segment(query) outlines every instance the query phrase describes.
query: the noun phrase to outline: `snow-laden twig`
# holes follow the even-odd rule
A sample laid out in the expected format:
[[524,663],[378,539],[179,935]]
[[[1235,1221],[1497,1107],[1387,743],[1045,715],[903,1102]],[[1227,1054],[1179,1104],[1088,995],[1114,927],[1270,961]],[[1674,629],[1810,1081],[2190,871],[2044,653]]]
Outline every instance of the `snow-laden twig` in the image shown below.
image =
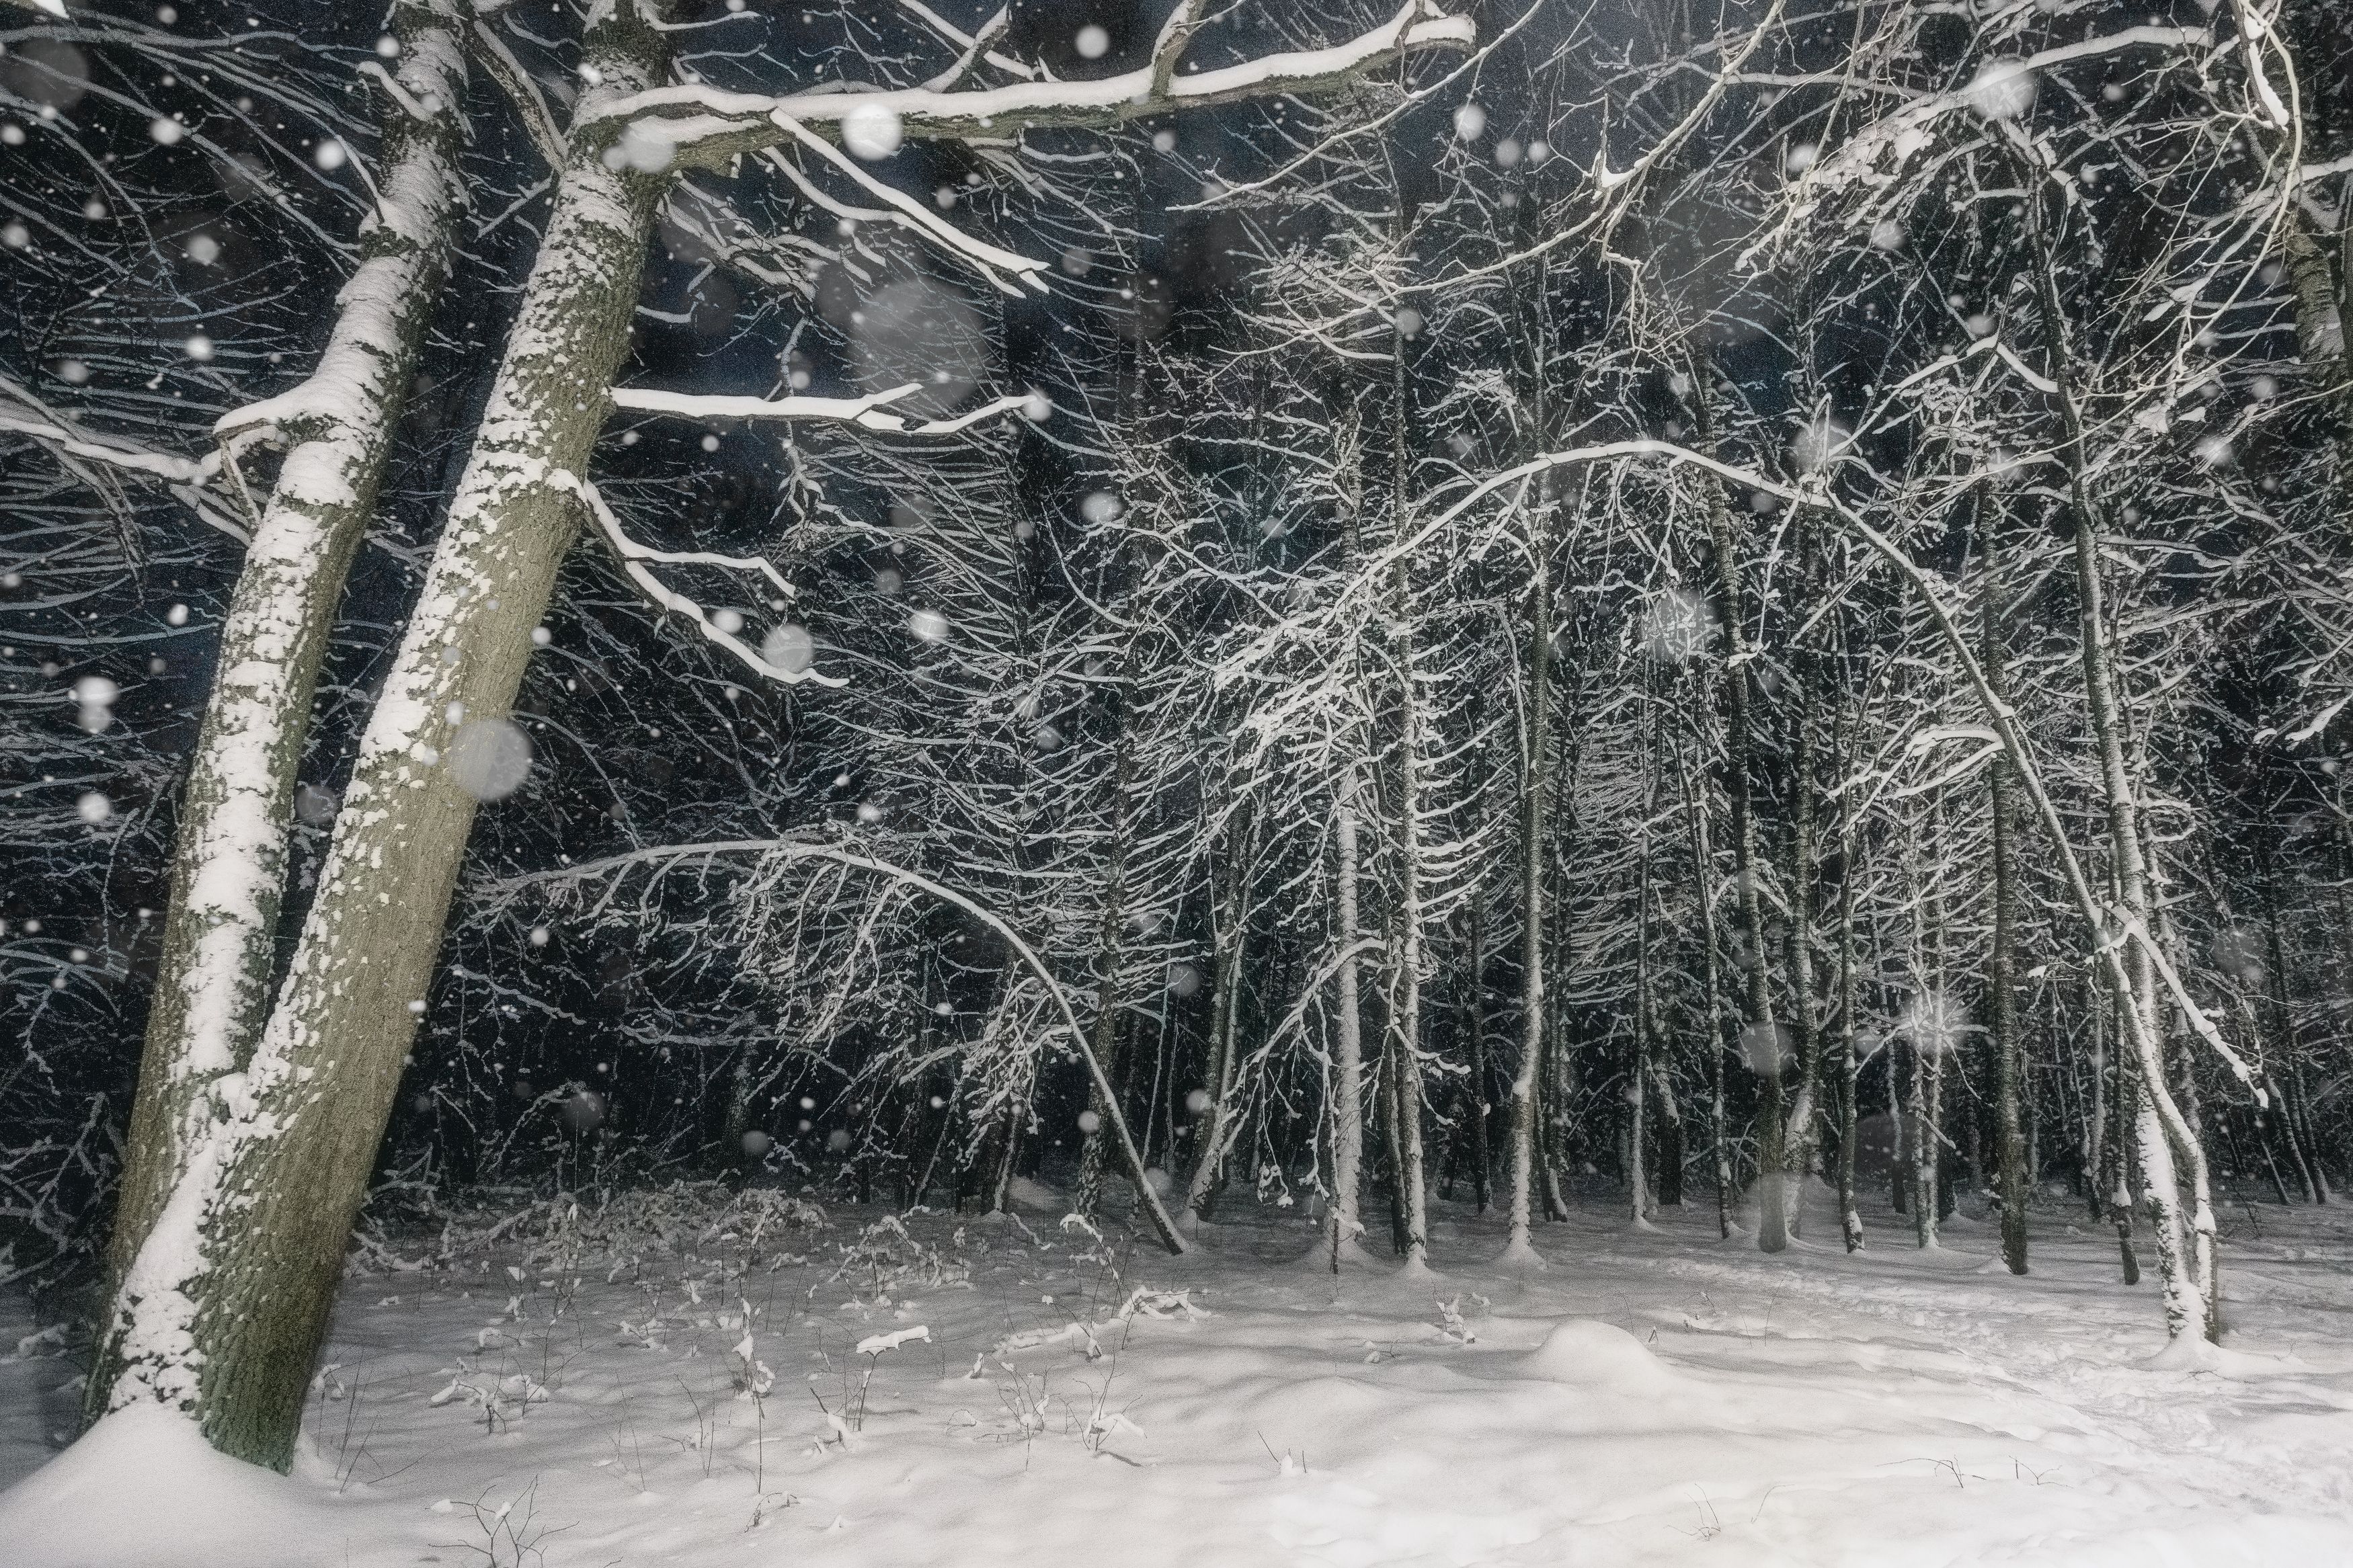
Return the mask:
[[667,586],[644,563],[649,563],[708,565],[762,574],[786,597],[797,592],[772,563],[762,558],[729,556],[710,552],[664,552],[642,545],[629,537],[593,484],[565,471],[549,475],[550,485],[579,498],[631,581],[660,609],[688,617],[706,638],[762,676],[787,686],[805,682],[830,688],[844,684],[840,678],[825,676],[808,668],[797,669],[774,662],[718,624],[699,602]]
[[893,115],[906,139],[974,141],[1029,129],[1105,126],[1174,110],[1337,87],[1422,49],[1472,47],[1477,31],[1470,18],[1446,15],[1429,0],[1409,0],[1389,22],[1341,44],[1319,49],[1274,53],[1229,67],[1176,76],[1161,96],[1153,92],[1154,66],[1103,78],[1072,81],[1035,80],[984,89],[944,91],[923,88],[866,91],[814,91],[779,97],[724,91],[703,84],[662,87],[622,97],[592,110],[585,124],[628,124],[635,144],[649,152],[660,147],[674,163],[714,164],[741,153],[776,144],[796,124],[837,129],[853,113]]

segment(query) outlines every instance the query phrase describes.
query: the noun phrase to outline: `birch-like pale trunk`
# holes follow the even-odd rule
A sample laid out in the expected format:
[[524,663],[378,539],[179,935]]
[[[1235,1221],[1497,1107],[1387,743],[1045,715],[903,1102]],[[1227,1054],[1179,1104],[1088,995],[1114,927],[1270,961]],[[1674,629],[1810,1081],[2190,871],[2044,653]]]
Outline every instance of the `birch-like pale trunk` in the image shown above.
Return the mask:
[[155,1280],[132,1277],[143,1244],[203,1152],[265,1025],[287,868],[288,825],[318,676],[351,563],[366,530],[468,197],[458,166],[467,82],[463,21],[448,0],[401,0],[391,25],[401,47],[395,79],[407,101],[386,97],[375,205],[361,228],[359,266],[339,292],[335,322],[314,373],[294,389],[224,418],[220,433],[232,450],[269,437],[286,447],[221,628],[216,676],[194,752],[179,819],[169,910],[111,1242],[97,1370],[88,1383],[90,1415],[142,1394],[184,1406],[195,1396]]

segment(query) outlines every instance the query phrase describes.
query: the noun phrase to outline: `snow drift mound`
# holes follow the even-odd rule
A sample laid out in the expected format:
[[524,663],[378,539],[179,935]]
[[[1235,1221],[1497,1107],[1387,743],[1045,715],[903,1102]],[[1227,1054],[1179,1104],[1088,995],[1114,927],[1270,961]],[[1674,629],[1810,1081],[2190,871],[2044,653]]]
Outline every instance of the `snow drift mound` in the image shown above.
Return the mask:
[[1540,1346],[1520,1357],[1520,1367],[1528,1376],[1627,1394],[1665,1393],[1686,1386],[1681,1375],[1657,1359],[1628,1331],[1597,1320],[1568,1319],[1551,1331]]
[[0,1498],[0,1552],[12,1568],[304,1568],[343,1560],[345,1532],[333,1510],[313,1500],[301,1482],[219,1454],[206,1442],[194,1420],[160,1405],[142,1403],[111,1413],[56,1458]]

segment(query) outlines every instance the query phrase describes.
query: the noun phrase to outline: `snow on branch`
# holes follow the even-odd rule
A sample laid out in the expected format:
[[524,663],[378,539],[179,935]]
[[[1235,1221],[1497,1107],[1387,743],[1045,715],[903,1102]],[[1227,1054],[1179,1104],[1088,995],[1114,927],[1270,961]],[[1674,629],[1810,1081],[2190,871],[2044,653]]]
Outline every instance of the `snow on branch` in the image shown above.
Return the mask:
[[1010,30],[1010,6],[1001,7],[968,37],[917,0],[898,0],[902,8],[919,16],[941,36],[962,50],[955,65],[925,83],[926,89],[943,91],[955,88],[983,63],[1025,81],[1038,79],[1038,68],[997,51],[994,47]]
[[650,570],[646,563],[705,565],[764,574],[786,597],[797,592],[770,562],[755,557],[735,557],[710,552],[665,552],[643,545],[629,537],[593,484],[561,470],[549,475],[549,483],[580,500],[619,559],[625,573],[660,610],[690,617],[708,640],[719,646],[758,674],[786,685],[807,683],[838,688],[845,682],[807,668],[794,669],[770,660],[731,632],[718,626],[700,603],[666,586]]
[[669,163],[715,166],[738,154],[778,144],[797,125],[839,131],[850,115],[892,117],[906,139],[960,141],[1004,137],[1024,129],[1106,127],[1144,117],[1295,92],[1331,90],[1420,50],[1471,48],[1476,37],[1470,18],[1446,15],[1430,0],[1409,0],[1391,21],[1341,44],[1322,49],[1280,52],[1230,67],[1176,76],[1155,93],[1154,79],[1160,62],[1120,75],[1077,81],[1032,80],[986,89],[946,91],[925,88],[866,91],[815,91],[779,97],[723,91],[702,84],[675,85],[630,94],[592,110],[586,123],[626,126],[635,158],[666,152]]
[[[776,122],[846,175],[870,195],[884,204],[891,220],[933,241],[949,253],[974,265],[999,291],[1019,298],[1021,289],[1004,281],[1001,273],[1011,273],[1040,295],[1049,291],[1042,277],[1047,264],[988,243],[943,221],[902,192],[875,178],[836,147],[781,113]],[[807,195],[816,195],[784,159],[775,159],[776,165],[791,174]]]
[[[250,531],[212,503],[222,499],[217,489],[226,458],[218,450],[195,459],[139,447],[115,437],[91,433],[47,407],[37,397],[15,382],[0,376],[0,395],[21,403],[30,414],[0,412],[0,432],[24,437],[51,452],[61,463],[74,469],[86,463],[161,482],[206,524],[243,544],[250,544]],[[227,509],[236,510],[232,497]]]
[[24,436],[63,454],[179,484],[208,484],[219,468],[217,454],[195,460],[97,437],[58,423],[0,413],[0,432]]
[[1038,395],[1004,396],[969,411],[944,419],[917,420],[888,412],[889,406],[923,390],[922,383],[909,383],[857,399],[797,395],[776,399],[739,395],[679,394],[642,388],[614,388],[609,395],[616,408],[706,421],[736,420],[833,420],[883,433],[921,436],[950,436],[1004,412],[1034,412]]

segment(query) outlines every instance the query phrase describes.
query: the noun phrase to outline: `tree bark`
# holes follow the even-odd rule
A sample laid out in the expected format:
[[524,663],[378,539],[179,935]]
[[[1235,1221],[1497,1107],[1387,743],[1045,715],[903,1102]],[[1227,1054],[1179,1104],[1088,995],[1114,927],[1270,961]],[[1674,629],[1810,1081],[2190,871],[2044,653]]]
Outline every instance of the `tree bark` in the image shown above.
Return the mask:
[[[137,1305],[122,1294],[133,1261],[203,1141],[218,1086],[247,1065],[266,1019],[286,871],[287,827],[320,668],[352,561],[367,528],[468,195],[458,167],[467,81],[461,19],[437,0],[402,0],[392,24],[402,48],[396,79],[422,113],[387,104],[375,208],[360,232],[361,263],[338,295],[339,314],[315,372],[294,390],[228,416],[221,431],[233,448],[269,431],[288,444],[277,481],[256,527],[221,634],[216,677],[194,753],[179,820],[167,920],[110,1247],[99,1372],[88,1384],[93,1417],[112,1399]],[[186,1388],[175,1378],[156,1395],[183,1404]]]

